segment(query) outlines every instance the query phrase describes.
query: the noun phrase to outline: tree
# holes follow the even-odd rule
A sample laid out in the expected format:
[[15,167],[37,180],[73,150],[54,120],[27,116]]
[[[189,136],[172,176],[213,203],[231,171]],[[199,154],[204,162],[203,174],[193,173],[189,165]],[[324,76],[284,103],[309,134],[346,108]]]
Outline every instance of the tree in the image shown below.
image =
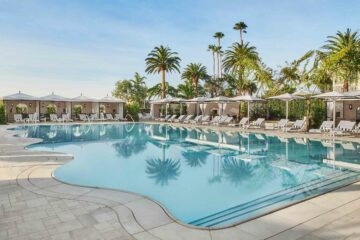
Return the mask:
[[186,99],[190,99],[194,97],[193,93],[193,89],[192,82],[190,80],[186,80],[183,84],[179,84],[177,88],[177,97],[183,98]]
[[247,33],[246,29],[248,26],[242,21],[237,23],[236,23],[233,28],[234,30],[238,30],[240,33],[240,43],[243,44],[243,33]]
[[324,51],[324,55],[322,67],[324,67],[326,72],[330,72],[333,78],[341,80],[343,83],[343,91],[349,91],[349,84],[352,83],[357,82],[360,72],[360,43],[359,36],[357,31],[353,32],[349,28],[344,32],[338,31],[335,36],[328,36],[328,39],[323,47]]
[[216,32],[213,37],[217,39],[218,43],[217,49],[216,49],[218,65],[218,77],[220,78],[222,77],[221,62],[221,40],[225,35],[221,32]]
[[180,73],[180,63],[181,59],[178,57],[178,53],[176,52],[172,52],[170,48],[169,47],[165,47],[162,45],[158,47],[156,47],[149,53],[147,58],[145,59],[146,63],[146,73],[154,74],[155,73],[160,73],[161,71],[162,77],[162,90],[161,97],[164,98],[166,97],[166,86],[165,73],[178,72]]
[[139,73],[135,73],[134,78],[132,79],[126,80],[128,79],[118,81],[115,85],[115,89],[113,90],[112,95],[118,98],[120,98],[126,101],[127,102],[134,102],[141,106],[144,102],[147,96],[147,88],[145,82],[146,77],[141,76]]
[[130,80],[132,84],[131,91],[132,89],[132,97],[131,95],[132,100],[139,104],[140,107],[144,102],[147,96],[147,88],[144,80],[147,78],[140,75],[140,74],[136,72],[134,78],[135,79]]
[[131,80],[126,80],[126,79],[124,80],[120,80],[116,82],[115,87],[115,88],[112,93],[113,96],[124,100],[127,102],[131,100],[131,96],[132,94],[131,90],[132,88],[132,84]]
[[211,51],[212,52],[213,62],[213,76],[215,79],[215,54],[217,50],[217,46],[215,45],[209,45],[208,47],[208,51]]
[[191,63],[187,65],[181,77],[186,80],[191,80],[193,85],[194,91],[194,97],[197,97],[198,95],[198,82],[199,80],[203,80],[208,77],[206,67],[204,66],[200,63]]
[[[162,83],[159,83],[148,89],[147,92],[149,98],[162,96],[163,90]],[[168,95],[172,96],[176,96],[177,90],[167,82],[165,84],[165,91],[166,91]]]

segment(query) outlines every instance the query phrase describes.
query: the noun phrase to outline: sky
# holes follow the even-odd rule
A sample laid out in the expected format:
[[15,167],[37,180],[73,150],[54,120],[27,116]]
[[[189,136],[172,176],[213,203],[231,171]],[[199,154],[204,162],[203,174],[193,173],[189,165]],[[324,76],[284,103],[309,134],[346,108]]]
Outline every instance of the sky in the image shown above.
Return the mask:
[[[317,49],[325,43],[327,36],[335,34],[338,30],[345,31],[347,27],[358,31],[360,27],[360,0],[342,0],[225,0],[221,1],[207,0],[65,0],[59,1],[39,0],[0,0],[0,97],[20,91],[37,96],[44,96],[52,92],[68,97],[74,97],[82,94],[91,97],[100,98],[112,93],[116,80],[131,79],[136,71],[147,77],[146,84],[151,86],[161,81],[161,75],[146,75],[145,70],[145,57],[156,46],[163,45],[168,46],[180,55],[182,69],[190,62],[202,63],[212,72],[212,55],[207,50],[208,44],[215,44],[214,33],[220,31],[224,33],[223,45],[226,50],[234,42],[239,41],[239,32],[232,29],[235,22],[244,21],[248,26],[244,41],[248,41],[256,48],[266,65],[275,69],[285,65],[285,61],[292,61],[311,49]],[[166,78],[172,86],[182,82],[180,74],[169,74]]]

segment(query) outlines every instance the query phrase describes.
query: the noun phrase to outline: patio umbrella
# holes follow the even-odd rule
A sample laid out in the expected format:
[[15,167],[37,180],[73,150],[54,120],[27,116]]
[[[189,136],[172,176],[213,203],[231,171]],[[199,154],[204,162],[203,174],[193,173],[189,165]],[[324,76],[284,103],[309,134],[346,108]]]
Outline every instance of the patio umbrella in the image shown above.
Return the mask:
[[333,103],[333,125],[335,129],[336,119],[336,100],[347,98],[351,97],[349,95],[349,94],[336,91],[331,91],[333,92],[329,92],[313,96],[313,98],[318,98],[332,101]]
[[221,105],[221,111],[218,112],[220,112],[219,115],[222,115],[224,110],[224,103],[228,102],[230,99],[227,97],[223,96],[219,96],[217,97],[216,97],[208,99],[209,102],[216,102],[220,105],[219,106]]
[[[289,101],[294,100],[301,99],[305,99],[302,97],[287,93],[284,94],[282,94],[277,96],[269,97],[269,99],[276,99],[281,100],[286,102],[286,120],[288,120],[288,105]],[[285,129],[286,131],[286,128]]]
[[264,101],[266,100],[253,96],[249,95],[246,95],[242,96],[237,96],[229,99],[232,101],[236,101],[236,102],[240,101],[244,101],[247,102],[248,106],[248,111],[247,116],[249,120],[250,118],[250,102],[259,102]]

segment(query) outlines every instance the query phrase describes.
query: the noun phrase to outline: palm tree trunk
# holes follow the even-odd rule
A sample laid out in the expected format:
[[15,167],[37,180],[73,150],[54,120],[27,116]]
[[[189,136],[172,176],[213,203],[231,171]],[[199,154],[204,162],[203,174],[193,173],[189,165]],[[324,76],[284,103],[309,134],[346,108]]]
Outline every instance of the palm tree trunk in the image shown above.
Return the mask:
[[240,42],[242,46],[243,44],[243,39],[242,34],[242,30],[240,30]]
[[166,84],[165,79],[165,69],[163,68],[161,69],[162,75],[162,96],[161,94],[162,98],[165,98],[166,96],[166,86],[165,82]]
[[213,74],[214,80],[216,78],[215,75],[215,70],[216,72],[215,67],[215,53],[213,50]]
[[198,80],[195,78],[193,78],[194,92],[194,97],[197,97],[198,95]]
[[217,69],[218,67],[217,71],[218,71],[217,77],[220,78],[220,53],[217,53]]
[[345,80],[343,84],[343,90],[344,92],[348,92],[349,90],[349,81],[347,80]]

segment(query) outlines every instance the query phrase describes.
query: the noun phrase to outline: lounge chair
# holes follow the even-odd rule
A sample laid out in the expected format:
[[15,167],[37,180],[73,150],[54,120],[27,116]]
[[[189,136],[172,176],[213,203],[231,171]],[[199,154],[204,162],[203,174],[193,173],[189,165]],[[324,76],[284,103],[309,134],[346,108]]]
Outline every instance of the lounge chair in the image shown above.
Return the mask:
[[241,128],[245,128],[249,126],[249,118],[245,117],[243,117],[239,122],[238,124],[229,124],[229,126],[237,126],[237,125]]
[[193,115],[187,115],[189,116],[185,118],[183,122],[184,123],[190,123],[191,120],[194,119],[194,116],[196,119],[197,115],[196,117]]
[[201,120],[203,116],[201,115],[196,116],[193,120],[189,120],[189,123],[194,124],[199,123]]
[[224,123],[229,117],[227,115],[223,115],[223,117],[222,115],[218,121],[213,123],[213,125],[218,125],[216,126],[220,125],[224,124]]
[[108,120],[113,121],[114,119],[112,115],[113,114],[109,114],[109,113],[104,116],[106,116],[106,120]]
[[127,119],[120,116],[120,114],[115,114],[114,120],[119,121],[127,121]]
[[355,126],[356,123],[354,122],[343,120],[341,120],[338,125],[335,129],[330,130],[330,134],[331,136],[340,135],[348,134],[352,132],[354,130]]
[[90,118],[85,114],[79,114],[79,119],[82,121],[90,121]]
[[[101,121],[106,121],[107,119],[106,117],[105,119],[104,113],[100,113],[99,116],[100,116],[98,120]],[[96,114],[95,114],[96,116],[98,115]]]
[[158,119],[159,121],[164,122],[171,118],[172,115],[167,115],[163,118]]
[[250,123],[249,128],[262,128],[265,122],[265,119],[263,118],[259,118],[255,121]]
[[165,121],[170,122],[171,122],[178,117],[176,116],[178,115],[173,115],[168,119]]
[[65,122],[71,122],[74,121],[70,118],[70,114],[62,114],[62,121]]
[[318,128],[320,129],[311,129],[310,128],[309,133],[317,133],[328,132],[334,127],[333,125],[333,121],[323,121],[320,127]]
[[219,121],[220,117],[221,116],[216,116],[210,121],[202,121],[202,125],[207,125],[214,124],[214,123]]
[[17,123],[23,123],[26,121],[22,118],[22,114],[14,114],[14,121]]
[[59,120],[57,115],[55,114],[50,114],[50,121],[53,122],[58,122],[58,120]]
[[178,119],[174,119],[174,122],[179,122],[177,123],[188,121],[194,118],[194,115],[189,115],[185,116],[185,118],[181,119],[180,120],[180,116]]
[[183,121],[186,117],[186,115],[180,115],[179,117],[172,120],[169,122],[179,122]]
[[305,122],[305,120],[296,120],[294,124],[289,128],[286,130],[293,131],[300,131],[304,130]]
[[280,119],[275,127],[275,129],[280,129],[282,130],[286,128],[288,124],[288,120],[286,119],[281,119],[281,121]]
[[360,131],[360,121],[354,128],[352,132],[355,133],[359,133]]
[[210,120],[210,116],[209,115],[205,115],[205,117],[204,115],[199,123],[202,124],[205,122],[208,122]]

